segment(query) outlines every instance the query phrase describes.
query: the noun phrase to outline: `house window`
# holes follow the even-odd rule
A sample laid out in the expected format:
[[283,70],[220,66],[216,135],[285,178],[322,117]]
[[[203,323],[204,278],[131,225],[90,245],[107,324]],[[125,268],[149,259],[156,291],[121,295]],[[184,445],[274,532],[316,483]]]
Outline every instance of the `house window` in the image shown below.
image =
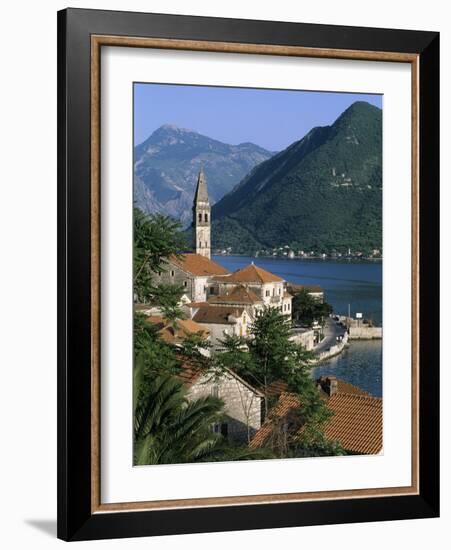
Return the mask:
[[204,216],[204,221],[207,222],[208,222],[208,215],[206,212]]
[[219,398],[219,386],[216,384],[214,384],[211,389],[211,395],[216,398]]
[[269,297],[270,295],[270,291],[268,290],[267,289],[265,293],[266,297]]
[[175,273],[174,270],[171,270],[170,275],[171,273],[171,277],[174,277]]
[[227,438],[228,436],[228,425],[227,423],[223,423],[221,424],[221,428],[220,430],[223,437]]
[[216,287],[211,286],[210,289],[210,294],[214,294],[215,288]]
[[213,432],[216,433],[220,433],[221,426],[220,425],[220,424],[215,423],[213,426]]
[[202,243],[203,242],[199,241],[199,248],[202,248]]
[[209,247],[208,246],[206,241],[205,244],[205,248]]
[[278,289],[278,294],[281,295],[281,288]]
[[290,311],[290,303],[288,303],[287,306],[287,310]]
[[184,284],[184,287],[187,287],[187,283],[188,284],[186,280],[185,280],[183,284]]

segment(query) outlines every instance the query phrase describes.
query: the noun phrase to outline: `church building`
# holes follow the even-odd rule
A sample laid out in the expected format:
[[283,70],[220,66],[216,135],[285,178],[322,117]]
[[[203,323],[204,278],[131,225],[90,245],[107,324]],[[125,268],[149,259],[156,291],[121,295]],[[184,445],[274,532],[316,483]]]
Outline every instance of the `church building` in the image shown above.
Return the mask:
[[247,327],[263,307],[273,307],[291,318],[292,311],[291,307],[292,297],[288,291],[286,281],[280,277],[267,271],[253,263],[233,273],[211,259],[211,207],[208,195],[206,178],[203,169],[199,174],[193,204],[193,245],[194,253],[185,253],[170,259],[166,270],[159,275],[159,281],[168,284],[175,284],[183,287],[185,296],[184,307],[188,317],[206,328],[212,336],[213,347],[226,334],[247,336]]

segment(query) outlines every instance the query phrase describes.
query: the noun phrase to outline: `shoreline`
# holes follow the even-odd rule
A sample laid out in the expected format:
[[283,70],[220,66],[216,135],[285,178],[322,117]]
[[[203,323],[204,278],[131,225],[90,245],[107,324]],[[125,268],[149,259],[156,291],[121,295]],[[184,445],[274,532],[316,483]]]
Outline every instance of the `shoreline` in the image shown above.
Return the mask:
[[218,257],[231,258],[235,257],[240,258],[247,258],[260,259],[258,258],[267,259],[296,261],[311,261],[320,260],[325,262],[329,261],[338,262],[367,262],[371,263],[376,262],[383,262],[383,257],[376,258],[366,257],[332,257],[312,256],[300,257],[298,256],[291,258],[287,256],[260,255],[250,254],[242,254],[236,253],[230,254],[212,253],[212,256]]

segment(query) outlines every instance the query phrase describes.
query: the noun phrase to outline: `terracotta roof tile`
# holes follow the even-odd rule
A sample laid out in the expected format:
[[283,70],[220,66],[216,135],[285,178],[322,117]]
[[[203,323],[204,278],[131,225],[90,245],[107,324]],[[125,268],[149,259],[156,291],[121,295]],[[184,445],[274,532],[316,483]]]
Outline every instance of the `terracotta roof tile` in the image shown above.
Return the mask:
[[330,397],[327,404],[334,414],[325,427],[324,433],[328,439],[337,441],[348,451],[360,454],[378,454],[382,449],[383,428],[382,423],[382,399],[360,395],[339,393]]
[[288,385],[285,381],[278,380],[269,385],[266,389],[266,393],[268,397],[273,397],[278,396],[284,392],[288,392]]
[[208,303],[205,301],[201,302],[190,302],[186,304],[186,307],[193,308],[198,308],[204,306],[208,306]]
[[271,435],[274,427],[274,423],[278,420],[286,417],[293,411],[299,408],[300,404],[298,397],[292,393],[285,392],[281,394],[277,403],[270,411],[268,417],[260,428],[255,434],[250,443],[249,446],[254,449],[262,446]]
[[330,398],[327,388],[327,379],[335,379],[337,382],[337,391],[336,393],[340,394],[344,393],[349,394],[361,395],[366,396],[370,396],[370,394],[364,390],[343,380],[338,379],[334,376],[323,375],[323,376],[317,379],[318,388],[322,397],[326,398]]
[[[329,397],[325,392],[321,392],[327,397],[327,405],[333,413],[324,428],[324,434],[330,440],[339,442],[346,451],[358,454],[378,454],[382,449],[383,428],[382,421],[382,399],[373,397],[362,390],[344,381],[338,380],[338,392]],[[273,431],[275,421],[284,417],[288,418],[293,410],[300,407],[300,403],[297,396],[286,391],[282,391],[276,405],[270,412],[267,419],[252,440],[250,445],[253,449],[262,446],[271,435]],[[268,395],[277,395],[280,390],[285,390],[284,382],[276,382],[268,388]]]
[[193,385],[203,374],[205,370],[199,367],[194,366],[188,363],[182,363],[180,372],[177,374],[177,378],[187,386]]
[[264,301],[251,290],[244,287],[240,285],[236,287],[228,294],[223,295],[213,296],[209,299],[209,303],[214,304],[220,304],[224,303],[229,304],[246,304],[252,305],[256,303],[261,303]]
[[208,329],[189,319],[183,319],[177,320],[177,324],[174,328],[171,324],[161,316],[151,316],[147,318],[147,322],[154,324],[158,328],[160,336],[166,343],[176,343],[181,341],[190,334],[203,333],[206,337],[209,333]]
[[192,319],[197,323],[218,324],[235,324],[235,321],[229,320],[230,316],[237,318],[243,314],[244,308],[228,306],[211,306],[209,305],[205,307],[200,307]]
[[192,253],[182,254],[180,257],[171,257],[170,261],[186,272],[196,276],[202,276],[225,275],[230,273],[228,270],[215,262],[201,255]]
[[283,282],[283,279],[259,267],[252,263],[246,267],[232,273],[228,279],[225,279],[225,281],[229,280],[230,282],[245,283],[257,283],[259,284],[275,282]]

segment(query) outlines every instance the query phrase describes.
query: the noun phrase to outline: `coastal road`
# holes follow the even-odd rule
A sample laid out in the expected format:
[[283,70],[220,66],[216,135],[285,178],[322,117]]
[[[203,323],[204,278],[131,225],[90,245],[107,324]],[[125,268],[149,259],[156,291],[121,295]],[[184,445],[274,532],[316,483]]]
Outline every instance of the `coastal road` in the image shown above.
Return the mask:
[[337,322],[330,318],[328,318],[325,323],[324,330],[325,338],[313,349],[314,353],[318,354],[322,353],[326,351],[332,346],[336,344],[337,342],[336,338],[341,335],[342,337],[345,333],[345,328],[342,326],[337,324]]

